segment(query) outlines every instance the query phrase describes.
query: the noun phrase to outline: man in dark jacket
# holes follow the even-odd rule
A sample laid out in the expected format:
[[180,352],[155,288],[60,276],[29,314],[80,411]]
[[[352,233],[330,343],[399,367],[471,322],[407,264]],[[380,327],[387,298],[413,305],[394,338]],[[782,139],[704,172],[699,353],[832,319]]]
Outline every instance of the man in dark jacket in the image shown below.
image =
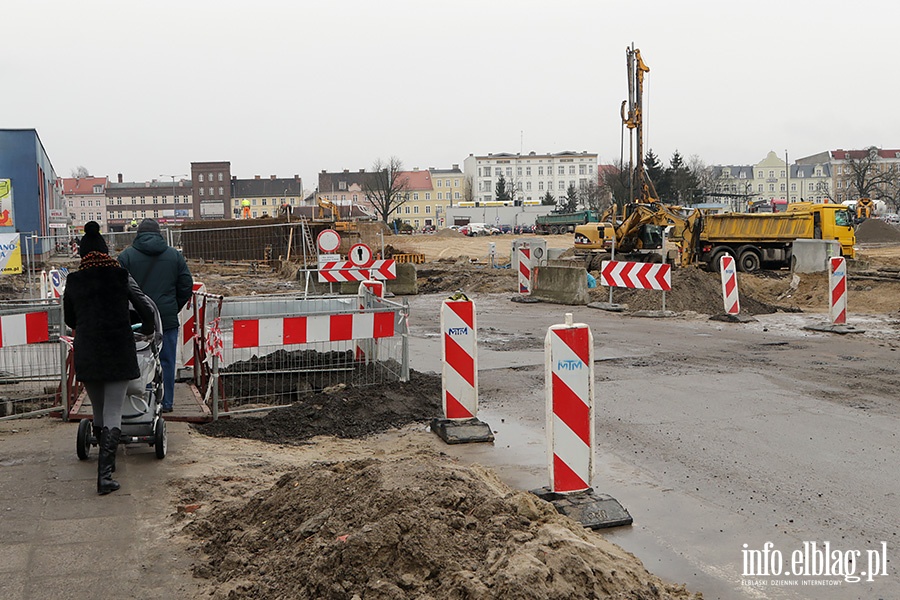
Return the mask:
[[145,294],[155,302],[162,320],[163,330],[163,344],[160,355],[164,384],[163,412],[172,412],[174,401],[175,367],[176,355],[179,345],[179,312],[192,296],[193,280],[183,255],[175,249],[169,246],[161,234],[159,225],[155,220],[147,218],[142,221],[137,229],[137,235],[132,245],[119,254],[118,262],[126,268]]

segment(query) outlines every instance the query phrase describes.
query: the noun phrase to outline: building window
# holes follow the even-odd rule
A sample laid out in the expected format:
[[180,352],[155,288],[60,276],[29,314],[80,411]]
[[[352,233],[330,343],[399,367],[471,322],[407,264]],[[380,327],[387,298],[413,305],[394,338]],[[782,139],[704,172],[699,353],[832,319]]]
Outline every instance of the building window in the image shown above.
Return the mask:
[[442,187],[442,180],[438,179],[434,181],[436,181],[436,187]]
[[526,184],[526,191],[531,191],[532,183],[531,181],[527,181]]
[[429,192],[425,192],[425,200],[431,200],[431,193]]
[[558,169],[558,175],[563,176],[561,175],[565,175],[565,167],[563,166],[559,166]]
[[202,188],[199,188],[199,196],[204,196],[204,188],[200,187]]
[[517,176],[520,177],[522,176],[522,167],[517,167]]
[[198,173],[198,181],[199,183],[203,183],[204,181],[204,176],[201,172],[199,175]]
[[213,173],[209,173],[208,176],[208,180],[210,183],[213,182],[214,178],[213,177]]
[[407,205],[405,206],[404,207],[405,211],[404,209],[405,214],[410,214],[410,206]]
[[419,212],[419,207],[418,205],[414,205],[413,208],[413,212],[414,214],[418,214]]
[[569,173],[570,175],[574,175],[575,173],[575,165],[570,165],[569,168]]
[[221,182],[223,181],[223,174],[224,173],[220,172],[216,175],[218,175],[218,181]]
[[224,194],[223,187],[220,186],[218,189],[218,194],[219,196],[223,196]]
[[438,192],[437,195],[437,200],[442,200],[443,198],[443,194],[442,192]]
[[539,181],[538,183],[538,187],[539,191],[543,191],[544,189],[544,183],[543,181]]
[[451,187],[451,180],[447,179],[446,181],[445,179],[445,187]]
[[532,174],[531,170],[532,171],[530,166],[529,166],[527,167],[526,168],[526,176],[531,176]]
[[580,164],[579,167],[579,175],[585,175],[586,173],[586,165],[582,164]]
[[[426,205],[425,208],[425,212],[426,214],[430,214],[431,212],[431,205]],[[448,195],[449,197],[449,194]]]
[[209,196],[213,196],[214,194],[214,188],[210,187],[208,190],[208,194]]
[[558,188],[560,191],[564,191],[565,189],[565,182],[561,180],[558,183]]

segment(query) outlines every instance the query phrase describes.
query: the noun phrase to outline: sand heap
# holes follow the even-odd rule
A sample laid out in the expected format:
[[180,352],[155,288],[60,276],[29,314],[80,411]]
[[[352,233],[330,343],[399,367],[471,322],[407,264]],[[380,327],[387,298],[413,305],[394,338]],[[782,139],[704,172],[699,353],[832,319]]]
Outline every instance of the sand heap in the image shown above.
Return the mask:
[[866,219],[856,228],[856,238],[859,243],[887,243],[900,242],[900,228],[897,227],[878,219]]

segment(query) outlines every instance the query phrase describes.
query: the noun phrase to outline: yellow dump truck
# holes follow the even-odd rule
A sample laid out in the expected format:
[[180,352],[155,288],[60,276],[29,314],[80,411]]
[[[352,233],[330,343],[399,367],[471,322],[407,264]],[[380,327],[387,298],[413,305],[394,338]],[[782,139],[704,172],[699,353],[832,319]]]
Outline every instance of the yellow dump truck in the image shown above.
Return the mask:
[[852,213],[844,206],[837,204],[792,203],[785,212],[773,213],[727,213],[703,215],[697,222],[691,235],[686,235],[682,243],[682,252],[688,252],[690,261],[706,265],[711,270],[716,270],[722,254],[729,254],[735,257],[739,270],[753,273],[763,267],[774,268],[790,267],[791,263],[793,242],[798,239],[812,239],[837,240],[841,246],[841,255],[850,258],[855,258],[855,238]]

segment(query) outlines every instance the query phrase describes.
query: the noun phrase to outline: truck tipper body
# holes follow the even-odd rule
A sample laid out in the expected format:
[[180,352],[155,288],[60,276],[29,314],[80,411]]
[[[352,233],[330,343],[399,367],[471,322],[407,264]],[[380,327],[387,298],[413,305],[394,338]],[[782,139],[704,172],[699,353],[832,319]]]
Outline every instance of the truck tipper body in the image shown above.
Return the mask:
[[551,213],[536,217],[535,222],[535,233],[542,234],[562,234],[574,231],[576,226],[584,224],[593,221],[597,221],[599,217],[597,211],[587,210],[568,213]]
[[833,204],[794,203],[788,206],[787,212],[771,213],[727,213],[703,215],[694,230],[693,260],[707,265],[711,269],[715,269],[722,254],[729,254],[735,257],[740,271],[753,272],[764,266],[771,268],[790,267],[794,240],[811,239],[835,240],[840,243],[842,256],[855,258],[855,238],[852,215],[845,206]]

